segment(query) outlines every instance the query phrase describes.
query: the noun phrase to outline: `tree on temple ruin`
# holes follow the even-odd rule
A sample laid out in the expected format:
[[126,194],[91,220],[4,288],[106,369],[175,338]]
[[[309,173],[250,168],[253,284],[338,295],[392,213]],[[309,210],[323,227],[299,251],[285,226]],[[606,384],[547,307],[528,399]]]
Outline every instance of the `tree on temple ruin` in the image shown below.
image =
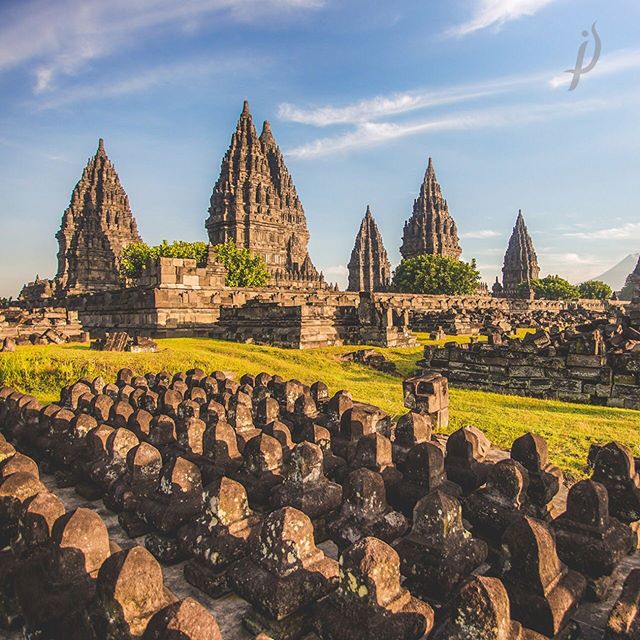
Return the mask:
[[[135,283],[148,263],[162,257],[188,259],[194,259],[198,267],[206,266],[209,246],[206,242],[198,241],[194,242],[178,241],[169,242],[164,239],[160,245],[151,246],[141,242],[133,243],[126,247],[123,252],[120,273],[122,281],[131,281]],[[213,249],[217,259],[225,266],[227,273],[225,285],[235,287],[262,287],[269,281],[269,273],[264,260],[259,256],[254,255],[249,249],[238,246],[231,240],[223,244],[216,245]]]
[[476,267],[475,259],[468,263],[463,262],[451,257],[428,254],[424,254],[411,258],[403,259],[394,274],[393,281],[394,286],[399,292],[412,293],[456,295],[467,295],[476,293],[480,282],[480,275]]
[[552,300],[569,300],[578,299],[580,296],[579,288],[557,275],[549,275],[544,278],[533,280],[529,283],[522,283],[521,287],[528,289],[533,289],[536,298]]
[[195,259],[198,266],[206,265],[208,245],[204,242],[174,241],[170,243],[164,239],[161,244],[152,246],[142,242],[134,242],[123,249],[120,270],[121,281],[136,280],[141,274],[146,265],[151,261],[163,257],[190,259]]
[[611,287],[602,281],[595,280],[592,280],[581,283],[578,287],[581,298],[588,299],[609,300],[613,294]]
[[254,254],[249,249],[242,247],[238,247],[233,240],[229,240],[223,244],[219,244],[214,247],[215,254],[219,261],[227,268],[226,285],[233,287],[261,287],[267,284],[270,276],[266,263],[262,257]]

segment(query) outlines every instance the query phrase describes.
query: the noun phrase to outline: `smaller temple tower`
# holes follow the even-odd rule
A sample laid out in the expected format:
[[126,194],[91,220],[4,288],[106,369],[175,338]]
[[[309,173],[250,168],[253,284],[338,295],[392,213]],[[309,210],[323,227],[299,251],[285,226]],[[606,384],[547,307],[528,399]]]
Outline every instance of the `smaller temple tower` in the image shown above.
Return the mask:
[[348,291],[366,291],[373,292],[386,290],[389,286],[391,274],[391,266],[378,228],[373,217],[369,206],[367,206],[365,215],[361,223],[348,266],[349,274]]
[[528,283],[539,278],[540,270],[532,241],[525,223],[521,209],[515,223],[504,258],[502,273],[503,273],[503,295],[510,296],[517,294],[519,285],[523,283]]
[[458,260],[462,252],[459,241],[456,223],[450,215],[447,202],[444,198],[439,184],[436,177],[433,161],[429,158],[428,165],[418,198],[414,202],[412,215],[405,223],[403,233],[403,240],[400,252],[403,258],[411,258],[424,254],[431,254],[451,257]]
[[620,293],[620,300],[631,300],[638,299],[640,292],[640,257],[634,269],[627,277],[624,285]]
[[61,227],[56,235],[59,245],[56,283],[59,293],[74,294],[119,288],[119,267],[122,250],[126,245],[140,240],[136,222],[130,208],[128,198],[114,167],[105,151],[104,141],[100,139],[96,154],[88,161],[81,178],[73,190],[70,204],[63,214]]

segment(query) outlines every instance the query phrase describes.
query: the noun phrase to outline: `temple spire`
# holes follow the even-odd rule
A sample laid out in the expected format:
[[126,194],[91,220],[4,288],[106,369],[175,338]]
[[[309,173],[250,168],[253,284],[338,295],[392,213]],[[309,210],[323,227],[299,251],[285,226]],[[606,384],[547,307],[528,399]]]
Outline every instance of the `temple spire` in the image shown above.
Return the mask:
[[81,178],[73,190],[70,203],[63,215],[61,227],[56,236],[59,244],[57,282],[58,290],[63,293],[80,293],[118,288],[120,283],[118,270],[123,248],[130,243],[140,241],[137,225],[130,208],[127,195],[122,186],[115,168],[107,156],[102,138],[100,137],[97,152],[88,161]]
[[519,210],[504,258],[503,271],[503,290],[505,295],[517,295],[519,285],[538,279],[540,271],[532,240],[529,234],[522,211]]
[[450,215],[447,202],[444,198],[436,176],[433,160],[429,158],[428,164],[420,190],[419,196],[414,202],[413,211],[411,216],[404,226],[403,241],[400,251],[404,258],[409,258],[424,254],[432,254],[448,256],[458,259],[461,254],[456,224]]
[[248,104],[245,100],[236,129],[232,136],[230,145],[222,161],[220,175],[213,189],[206,226],[211,244],[217,245],[231,239],[239,246],[251,249],[254,253],[263,257],[272,274],[283,272],[283,279],[295,276],[318,284],[319,275],[308,255],[307,248],[309,237],[304,211],[285,161],[272,133],[270,123],[265,121],[259,137],[254,125]]
[[277,147],[274,137],[272,133],[271,126],[268,120],[264,120],[262,131],[260,135],[260,139],[264,147],[273,148]]
[[349,274],[349,280],[348,291],[384,291],[389,287],[391,268],[381,235],[373,217],[370,207],[368,205],[358,233],[348,266]]

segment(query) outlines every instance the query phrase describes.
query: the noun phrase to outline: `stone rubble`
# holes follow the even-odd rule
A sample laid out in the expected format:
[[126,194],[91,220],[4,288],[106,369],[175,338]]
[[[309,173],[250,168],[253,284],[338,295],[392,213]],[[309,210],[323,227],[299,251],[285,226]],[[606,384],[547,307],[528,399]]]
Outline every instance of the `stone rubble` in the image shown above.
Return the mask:
[[[0,581],[0,625],[36,633],[45,625],[53,640],[72,627],[70,638],[180,638],[222,637],[210,613],[191,599],[178,602],[163,584],[161,567],[197,588],[217,618],[238,595],[249,603],[240,614],[249,633],[279,640],[331,640],[417,638],[569,639],[575,637],[594,598],[611,608],[621,582],[637,560],[637,473],[631,453],[613,442],[593,450],[594,479],[573,486],[563,514],[563,480],[549,461],[545,442],[531,433],[514,441],[510,458],[500,460],[481,431],[467,426],[446,440],[435,434],[438,412],[448,407],[446,380],[429,373],[406,382],[407,413],[396,421],[376,407],[357,403],[344,390],[331,395],[322,381],[310,386],[264,374],[233,380],[223,373],[196,369],[172,375],[162,371],[141,376],[125,367],[113,381],[83,379],[63,389],[58,403],[42,406],[35,399],[6,388],[0,388]],[[94,505],[110,510],[122,541],[128,535],[147,546],[114,545]],[[39,476],[88,502],[69,510],[47,490]],[[637,611],[632,604],[612,614],[612,628],[635,629]],[[624,601],[633,603],[635,583],[630,577]],[[634,631],[611,638],[632,640]]]

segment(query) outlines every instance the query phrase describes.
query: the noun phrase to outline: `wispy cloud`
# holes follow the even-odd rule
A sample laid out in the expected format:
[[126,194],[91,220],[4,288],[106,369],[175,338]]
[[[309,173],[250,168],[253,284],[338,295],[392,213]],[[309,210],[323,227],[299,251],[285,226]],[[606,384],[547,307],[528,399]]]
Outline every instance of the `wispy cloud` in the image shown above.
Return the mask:
[[[281,120],[319,127],[350,124],[366,124],[381,119],[430,108],[448,105],[453,105],[525,89],[543,90],[549,87],[556,88],[570,83],[570,74],[555,75],[549,70],[485,80],[481,83],[474,83],[442,88],[428,88],[371,97],[343,105],[302,106],[285,102],[279,105],[278,116]],[[602,57],[593,73],[601,76],[610,75],[640,68],[640,49],[626,49],[612,52]]]
[[[252,73],[256,71],[256,63],[237,58],[231,60],[208,58],[166,65],[161,65],[125,76],[109,82],[99,82],[91,84],[83,84],[48,94],[46,98],[38,98],[37,109],[50,109],[76,103],[98,99],[105,99],[143,92],[191,81],[195,78],[220,75],[231,71],[236,72],[243,71]],[[264,57],[258,62],[262,66],[268,62]]]
[[338,276],[344,276],[348,275],[348,269],[346,265],[335,265],[327,267],[323,270],[325,275]]
[[491,27],[499,28],[508,22],[532,15],[558,0],[474,0],[475,9],[471,19],[447,31],[446,35],[453,36],[464,36]]
[[566,101],[550,104],[513,104],[507,107],[496,107],[456,113],[438,118],[433,118],[398,124],[386,122],[379,123],[367,122],[359,124],[355,130],[337,136],[321,138],[304,145],[289,150],[288,154],[300,158],[317,157],[343,151],[363,148],[420,133],[493,128],[499,128],[525,124],[598,111],[603,111],[638,102],[640,94],[626,95],[619,94],[616,98],[586,99],[580,102]]
[[329,105],[305,108],[288,103],[280,104],[277,116],[282,120],[322,127],[333,125],[359,123],[382,117],[386,117],[426,108],[463,102],[504,92],[523,82],[521,78],[506,78],[501,80],[440,90],[429,90],[394,94],[389,96],[378,96],[342,106]]
[[482,239],[493,238],[498,237],[504,235],[498,231],[486,229],[488,230],[483,230],[469,231],[461,234],[460,238],[467,239]]
[[613,227],[585,232],[564,233],[565,237],[571,237],[586,240],[601,240],[624,239],[628,240],[640,238],[640,223],[627,223],[618,227]]
[[[640,49],[626,49],[613,52],[607,55],[602,56],[593,70],[589,75],[594,77],[599,76],[613,75],[622,72],[640,68]],[[556,88],[569,85],[572,77],[570,73],[567,72],[563,74],[554,76],[548,81],[551,87]]]
[[594,276],[606,266],[606,262],[600,257],[592,255],[581,254],[573,252],[562,252],[557,250],[545,249],[538,250],[539,261],[544,275],[553,274],[557,274],[575,283],[583,282]]
[[195,29],[211,18],[248,22],[259,21],[274,17],[281,19],[290,14],[317,9],[323,5],[324,0],[182,0],[178,3],[174,0],[75,0],[31,0],[15,4],[12,9],[4,9],[0,29],[0,71],[18,67],[26,63],[35,64],[35,92],[45,92],[59,75],[75,73],[88,62],[135,45],[143,35],[154,29],[190,31]]

